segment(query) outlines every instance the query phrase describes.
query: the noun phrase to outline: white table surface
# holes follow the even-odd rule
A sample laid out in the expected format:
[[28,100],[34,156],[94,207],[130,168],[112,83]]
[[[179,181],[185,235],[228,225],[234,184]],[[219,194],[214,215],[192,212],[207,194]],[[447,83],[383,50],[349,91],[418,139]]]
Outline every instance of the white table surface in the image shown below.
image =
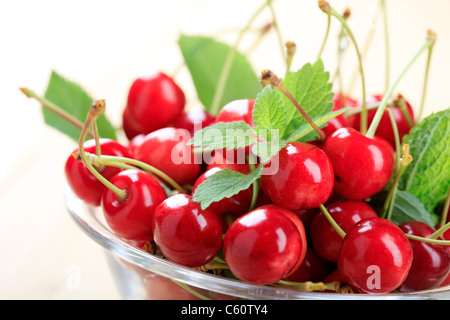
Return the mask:
[[[123,107],[129,85],[135,76],[152,67],[171,72],[176,69],[181,60],[176,41],[179,31],[209,35],[216,30],[232,27],[242,27],[261,1],[209,1],[205,0],[173,1],[83,1],[71,2],[50,0],[38,1],[20,0],[0,2],[0,122],[1,137],[0,176],[0,299],[121,299],[108,269],[102,248],[87,237],[72,221],[63,203],[64,180],[63,169],[66,158],[75,147],[75,143],[58,132],[44,124],[38,102],[24,98],[18,87],[25,86],[43,95],[52,69],[78,82],[96,97],[106,99],[108,115],[115,125],[120,126],[120,113]],[[439,35],[433,55],[426,106],[426,114],[450,106],[448,78],[450,71],[450,2],[446,0],[390,0],[389,5],[389,23],[391,28],[392,80],[423,43],[428,27]],[[279,0],[274,2],[284,39],[295,41],[299,49],[292,65],[297,68],[306,62],[314,62],[325,30],[326,16],[318,9],[316,0],[305,1]],[[384,91],[384,49],[382,31],[379,23],[372,47],[367,56],[365,68],[368,94]],[[369,26],[370,18],[377,1],[336,0],[330,2],[340,13],[349,4],[353,13],[349,21],[362,45]],[[269,69],[284,71],[276,36],[273,30],[250,58],[256,70]],[[420,101],[426,54],[410,70],[396,91],[402,93],[416,107]],[[329,41],[323,57],[328,70],[333,71],[336,48],[337,21],[334,19]],[[183,70],[176,79],[186,92],[190,105],[196,102],[188,74]],[[353,47],[349,49],[344,62],[346,80],[350,79],[356,64]],[[225,41],[233,40],[236,33],[220,33]],[[357,84],[353,93],[357,97],[361,94]],[[72,281],[75,275],[79,281],[75,287]]]

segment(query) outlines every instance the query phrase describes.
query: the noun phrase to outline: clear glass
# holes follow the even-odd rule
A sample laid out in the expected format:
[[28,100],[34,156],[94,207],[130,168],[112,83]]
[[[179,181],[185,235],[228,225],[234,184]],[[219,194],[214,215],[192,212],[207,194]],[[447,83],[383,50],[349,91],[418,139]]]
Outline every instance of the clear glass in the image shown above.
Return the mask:
[[450,286],[427,291],[404,294],[388,294],[376,295],[346,294],[315,292],[302,292],[291,289],[277,288],[269,286],[255,285],[202,272],[178,265],[150,254],[131,245],[113,233],[108,227],[103,219],[100,209],[87,205],[73,194],[70,188],[66,186],[65,195],[65,204],[73,219],[86,234],[105,249],[110,268],[121,294],[124,299],[163,300],[234,299],[263,300],[313,300],[376,299],[405,300],[414,299],[422,300],[429,299],[436,299],[445,300],[450,299]]

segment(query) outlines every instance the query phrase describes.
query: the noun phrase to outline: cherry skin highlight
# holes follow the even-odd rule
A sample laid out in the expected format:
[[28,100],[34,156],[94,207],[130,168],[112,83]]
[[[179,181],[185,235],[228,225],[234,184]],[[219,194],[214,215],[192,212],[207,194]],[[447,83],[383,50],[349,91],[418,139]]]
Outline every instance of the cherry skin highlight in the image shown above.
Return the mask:
[[276,282],[286,277],[290,274],[301,264],[300,260],[303,252],[303,246],[308,246],[304,242],[294,222],[275,206],[262,206],[236,219],[228,229],[225,235],[223,249],[225,260],[231,272],[238,278],[249,283],[260,284],[268,284]]
[[189,132],[184,129],[175,128],[171,127],[167,127],[150,133],[144,137],[140,144],[134,147],[133,157],[138,160],[148,164],[160,170],[176,181],[179,185],[192,185],[200,173],[201,167],[201,159],[197,159],[193,153],[193,147],[187,144],[191,138]]
[[333,191],[334,181],[333,167],[330,160],[326,154],[319,148],[310,144],[299,142],[292,142],[280,150],[279,154],[271,159],[268,163],[264,164],[261,180],[261,186],[267,196],[276,204],[289,210],[308,209],[316,208],[327,201]]
[[179,117],[175,119],[171,126],[178,128],[186,129],[190,133],[192,137],[195,132],[215,123],[215,117],[206,112],[204,109],[196,107],[198,108],[193,108],[189,110],[184,110]]
[[138,134],[146,134],[169,125],[178,117],[180,116],[185,106],[185,95],[181,88],[177,85],[173,79],[166,74],[158,71],[150,74],[144,77],[137,78],[132,84],[129,90],[126,107],[123,116],[123,127],[128,138],[131,139]]
[[104,216],[106,221],[110,227],[117,235],[133,242],[140,246],[153,239],[152,227],[153,223],[154,213],[158,205],[167,198],[165,191],[157,180],[150,174],[144,171],[136,169],[129,169],[121,172],[112,177],[110,181],[117,187],[127,192],[127,197],[123,200],[117,198],[116,194],[106,187],[102,196],[102,204]]
[[360,292],[369,293],[388,293],[398,288],[405,280],[411,267],[413,258],[413,251],[410,242],[404,233],[398,226],[386,219],[378,218],[366,218],[356,223],[347,233],[342,244],[337,264],[340,272],[347,283]]
[[[407,278],[398,289],[401,292],[409,292],[432,289],[439,287],[444,281],[450,273],[450,254],[447,247],[410,239],[410,242],[413,249],[414,256],[412,265]],[[419,221],[411,221],[400,224],[399,226],[405,233],[422,237],[426,237],[432,234],[434,231],[431,227],[424,223]]]
[[371,197],[383,189],[389,181],[394,171],[395,162],[394,158],[393,149],[380,139],[371,139],[352,128],[341,128],[335,132],[325,140],[323,147],[324,152],[327,154],[333,166],[335,177],[335,183],[334,190],[340,195],[349,200],[362,200]]
[[[75,159],[74,154],[79,152],[77,148],[67,159],[65,165],[65,176],[69,185],[75,194],[89,205],[100,206],[102,193],[105,187],[89,170],[83,162],[83,161]],[[131,156],[127,147],[112,139],[99,139],[101,151],[103,155],[126,157],[130,157]],[[123,169],[110,166],[104,166],[99,172],[99,173],[108,180]],[[84,151],[86,152],[95,154],[96,152],[95,139],[87,140],[84,144]]]
[[155,212],[154,219],[154,241],[164,255],[173,262],[190,267],[195,267],[203,265],[212,260],[218,253],[222,245],[222,226],[217,216],[212,210],[206,209],[201,209],[200,204],[193,201],[192,196],[184,194],[178,194],[168,198],[159,205]]

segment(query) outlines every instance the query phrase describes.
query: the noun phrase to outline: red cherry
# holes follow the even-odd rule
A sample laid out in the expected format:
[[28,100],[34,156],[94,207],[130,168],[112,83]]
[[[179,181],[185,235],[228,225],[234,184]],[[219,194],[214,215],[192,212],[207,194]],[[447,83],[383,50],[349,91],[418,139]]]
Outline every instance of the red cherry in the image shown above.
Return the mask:
[[118,199],[115,193],[106,187],[102,196],[102,204],[104,216],[106,221],[112,230],[119,236],[136,243],[139,246],[153,240],[152,226],[155,209],[167,196],[164,190],[158,181],[150,174],[144,171],[136,169],[130,169],[121,172],[112,177],[110,182],[117,187],[127,192],[127,196],[125,200]]
[[167,127],[155,131],[148,134],[139,145],[134,148],[133,157],[137,160],[144,162],[160,170],[176,181],[179,185],[192,185],[200,173],[201,167],[201,161],[195,157],[192,151],[193,147],[187,144],[191,138],[189,132],[184,129],[180,129],[171,127]]
[[[90,205],[99,206],[101,202],[101,196],[105,186],[93,175],[82,161],[75,160],[74,153],[78,153],[78,149],[75,149],[65,162],[65,176],[68,183],[71,188],[76,195],[85,202]],[[99,139],[102,155],[125,157],[131,157],[127,147],[112,139]],[[109,179],[122,170],[122,169],[110,166],[106,166],[99,171],[106,179]],[[84,142],[84,150],[87,152],[96,154],[95,139]]]
[[160,72],[155,72],[145,77],[138,77],[132,84],[129,90],[126,107],[124,113],[123,119],[124,123],[123,126],[126,134],[129,139],[140,133],[145,134],[167,126],[179,117],[185,106],[185,95],[179,86],[175,83],[173,79],[164,73]]
[[[252,127],[254,126],[253,115],[253,111],[255,100],[251,99],[241,99],[232,101],[225,105],[220,111],[216,118],[215,123],[223,122],[227,122],[242,121],[246,123]],[[237,163],[244,163],[243,159],[245,158],[245,155],[250,153],[250,147],[246,147],[246,148],[234,150],[230,150],[234,153],[231,153],[225,149],[221,152],[231,161],[240,161]]]
[[267,196],[276,204],[280,206],[291,210],[316,208],[327,201],[333,190],[334,177],[333,170],[330,160],[326,154],[319,148],[310,144],[299,142],[292,142],[280,150],[279,154],[271,159],[268,163],[264,164],[261,180],[261,186]]
[[306,253],[304,260],[296,271],[285,279],[289,281],[300,282],[304,282],[309,281],[316,282],[323,281],[326,276],[333,270],[334,264],[320,257],[312,247],[308,247]]
[[398,288],[405,280],[411,267],[413,258],[413,251],[410,242],[404,233],[398,226],[386,219],[375,217],[377,218],[366,218],[356,223],[347,233],[342,244],[338,261],[338,268],[347,283],[357,290],[366,293],[388,293]]
[[[229,198],[225,198],[217,202],[212,203],[209,207],[218,217],[222,218],[224,214],[232,214],[235,218],[245,213],[249,210],[251,204],[253,193],[253,188],[251,185],[248,189],[242,190],[238,193]],[[217,167],[209,169],[205,172],[198,178],[194,184],[192,191],[192,195],[194,195],[196,190],[200,184],[206,180],[212,175],[223,169]]]
[[[312,244],[318,255],[327,260],[333,262],[337,262],[343,239],[336,231],[322,212],[318,212],[311,223],[310,232],[310,236]],[[356,223],[363,219],[371,217],[377,217],[377,213],[367,204],[361,201],[354,201],[345,200],[332,203],[325,207],[333,219],[341,228],[344,232],[348,232]]]
[[190,195],[182,194],[178,194],[168,198],[159,205],[155,212],[154,221],[154,241],[164,255],[172,261],[188,267],[194,267],[203,265],[212,260],[218,253],[222,245],[222,226],[217,216],[213,211],[208,209],[202,210],[199,203],[194,202]]
[[255,100],[251,99],[241,99],[232,101],[224,106],[220,111],[216,118],[216,123],[223,122],[227,122],[242,121],[246,123],[251,126],[254,126],[253,117],[253,109]]
[[215,117],[206,112],[204,109],[198,108],[193,108],[188,111],[183,111],[179,117],[173,122],[172,126],[178,128],[187,129],[192,137],[196,131],[204,128],[214,123],[215,121]]
[[340,195],[347,199],[354,200],[362,200],[374,195],[383,189],[389,181],[394,171],[395,162],[392,148],[388,148],[386,144],[376,139],[371,139],[363,135],[353,128],[341,128],[326,139],[324,144],[323,149],[330,159],[334,169],[335,177],[335,186],[334,190]]
[[207,170],[218,167],[218,168],[225,169],[225,168],[230,170],[239,172],[244,174],[248,174],[251,170],[249,164],[246,162],[241,164],[237,159],[233,158],[232,151],[234,154],[234,150],[227,150],[225,154],[222,150],[216,150],[211,157],[207,162]]
[[[327,122],[327,126],[322,129],[327,137],[337,130],[344,127],[348,127],[347,118],[342,114],[332,119]],[[332,101],[334,105],[331,111],[335,111],[340,110],[343,108],[352,107],[356,107],[358,103],[357,101],[347,96],[343,100],[340,93],[335,93],[333,97]]]
[[[411,268],[406,279],[398,289],[401,292],[409,292],[432,289],[439,287],[444,281],[450,273],[450,254],[446,247],[411,239],[410,240],[414,255]],[[419,221],[409,221],[398,226],[407,234],[425,237],[431,235],[434,231],[431,227],[424,223]]]
[[[375,133],[375,135],[385,139],[395,148],[395,138],[394,133],[388,112],[389,111],[385,110]],[[387,106],[387,108],[391,111],[393,115],[398,129],[398,133],[401,140],[404,136],[409,133],[411,127],[407,119],[402,111],[399,107]],[[360,128],[360,123],[361,119],[360,114],[357,114],[348,118],[348,122],[349,126],[354,128],[359,131]],[[380,95],[368,96],[366,100],[369,103],[381,102],[384,96]],[[368,110],[367,115],[368,125],[369,127],[376,113],[377,109],[371,109],[373,110]],[[412,108],[409,102],[406,102],[407,113],[408,113],[411,120],[414,125],[414,113]]]
[[305,246],[307,246],[299,232],[295,223],[280,210],[275,206],[263,206],[251,211],[235,220],[228,229],[225,235],[223,249],[225,261],[233,275],[242,280],[250,283],[261,284],[268,284],[276,282],[292,273],[301,262],[300,260]]

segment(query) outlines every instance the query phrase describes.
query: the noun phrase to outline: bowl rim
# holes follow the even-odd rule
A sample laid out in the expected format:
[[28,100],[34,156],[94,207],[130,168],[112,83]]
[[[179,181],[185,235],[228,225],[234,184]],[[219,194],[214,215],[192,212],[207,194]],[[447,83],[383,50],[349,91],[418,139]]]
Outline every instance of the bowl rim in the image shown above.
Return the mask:
[[135,265],[164,277],[167,277],[190,286],[248,300],[412,300],[445,299],[450,298],[450,286],[428,290],[409,293],[364,294],[347,294],[323,292],[308,292],[287,288],[253,284],[204,272],[176,264],[170,261],[151,254],[134,246],[113,233],[102,218],[101,208],[88,205],[76,196],[70,187],[66,184],[64,194],[64,200],[66,208],[75,222],[89,237],[113,255]]

